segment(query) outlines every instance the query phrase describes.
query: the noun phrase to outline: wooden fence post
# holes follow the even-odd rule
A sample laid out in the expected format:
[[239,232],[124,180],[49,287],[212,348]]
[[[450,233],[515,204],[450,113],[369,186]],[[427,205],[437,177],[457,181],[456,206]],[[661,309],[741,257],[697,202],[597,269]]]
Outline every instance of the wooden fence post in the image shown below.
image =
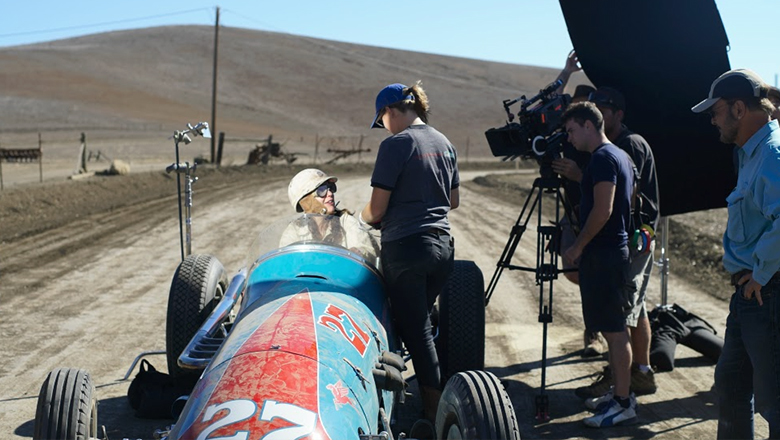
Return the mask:
[[225,132],[219,132],[218,144],[217,147],[216,166],[219,167],[221,166],[222,155],[225,136]]
[[39,181],[41,184],[43,180],[42,173],[42,145],[41,134],[39,131],[38,136],[38,151],[39,173]]

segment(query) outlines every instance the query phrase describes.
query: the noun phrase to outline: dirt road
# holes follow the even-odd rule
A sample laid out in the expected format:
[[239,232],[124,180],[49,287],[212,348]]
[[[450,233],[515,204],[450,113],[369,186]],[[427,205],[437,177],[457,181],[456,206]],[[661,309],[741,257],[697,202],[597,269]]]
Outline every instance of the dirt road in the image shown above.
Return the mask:
[[[143,351],[164,349],[166,307],[169,283],[180,258],[175,196],[80,219],[64,227],[2,245],[4,264],[0,280],[0,333],[4,338],[0,351],[0,438],[31,438],[37,395],[47,372],[58,367],[84,368],[90,371],[98,388],[100,423],[107,427],[109,438],[151,438],[152,431],[166,422],[135,419],[125,397],[129,381],[121,381],[134,357]],[[503,380],[512,399],[524,438],[713,438],[716,427],[715,395],[712,389],[713,365],[687,347],[678,347],[675,371],[658,374],[659,392],[639,398],[639,424],[602,431],[588,430],[580,422],[588,414],[572,390],[589,383],[605,362],[580,359],[582,327],[578,289],[564,280],[556,281],[552,323],[547,337],[548,357],[546,383],[552,421],[537,425],[533,417],[541,376],[542,324],[537,322],[539,292],[530,273],[505,271],[487,309],[487,368]],[[287,176],[260,184],[251,180],[210,187],[207,180],[200,181],[193,214],[193,252],[217,255],[231,275],[240,267],[252,237],[266,225],[291,211],[286,195]],[[493,198],[468,180],[476,174],[464,172],[460,208],[450,215],[456,240],[456,258],[476,261],[488,282],[522,205],[522,196]],[[710,321],[722,336],[728,304],[674,278],[670,279],[669,298]],[[354,209],[363,206],[369,195],[368,177],[343,177],[338,184],[340,205]],[[512,262],[534,266],[536,233],[530,229],[524,236]],[[658,271],[651,284],[650,304],[660,301]],[[767,436],[766,424],[757,416],[757,437]],[[164,356],[150,356],[151,363],[164,370]]]

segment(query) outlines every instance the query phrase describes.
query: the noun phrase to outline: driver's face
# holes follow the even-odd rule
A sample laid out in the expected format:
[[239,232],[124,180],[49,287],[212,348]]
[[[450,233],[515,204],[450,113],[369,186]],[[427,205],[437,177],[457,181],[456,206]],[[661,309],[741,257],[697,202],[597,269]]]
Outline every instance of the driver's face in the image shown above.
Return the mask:
[[333,192],[329,189],[324,197],[320,197],[315,194],[315,198],[321,201],[326,208],[329,215],[335,213],[335,198]]

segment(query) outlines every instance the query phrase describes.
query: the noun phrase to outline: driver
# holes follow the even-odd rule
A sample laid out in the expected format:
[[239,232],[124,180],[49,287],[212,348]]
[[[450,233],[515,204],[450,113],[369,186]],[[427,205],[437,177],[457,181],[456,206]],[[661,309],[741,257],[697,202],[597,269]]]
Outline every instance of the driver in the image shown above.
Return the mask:
[[337,177],[328,175],[320,169],[309,168],[301,171],[293,177],[288,186],[288,198],[296,212],[307,214],[321,214],[310,216],[306,215],[298,218],[285,229],[280,240],[280,247],[293,243],[303,241],[314,241],[338,245],[349,249],[368,259],[375,259],[379,252],[378,247],[371,237],[360,225],[349,210],[337,208],[335,198]]

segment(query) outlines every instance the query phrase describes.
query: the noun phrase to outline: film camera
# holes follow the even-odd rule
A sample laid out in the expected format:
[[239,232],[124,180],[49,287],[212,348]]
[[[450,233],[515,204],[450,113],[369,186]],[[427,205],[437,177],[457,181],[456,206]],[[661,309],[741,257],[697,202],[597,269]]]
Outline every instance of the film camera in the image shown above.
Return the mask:
[[[518,157],[525,159],[535,158],[539,163],[542,176],[547,177],[553,176],[551,165],[553,158],[560,157],[563,143],[567,136],[561,129],[561,117],[566,108],[571,101],[571,97],[567,94],[559,94],[555,91],[562,85],[562,80],[557,80],[546,87],[530,99],[526,99],[525,95],[512,100],[504,100],[503,104],[509,120],[504,127],[488,129],[485,134],[493,156],[514,159]],[[520,110],[517,114],[517,122],[514,121],[515,116],[509,108],[519,102]]]

